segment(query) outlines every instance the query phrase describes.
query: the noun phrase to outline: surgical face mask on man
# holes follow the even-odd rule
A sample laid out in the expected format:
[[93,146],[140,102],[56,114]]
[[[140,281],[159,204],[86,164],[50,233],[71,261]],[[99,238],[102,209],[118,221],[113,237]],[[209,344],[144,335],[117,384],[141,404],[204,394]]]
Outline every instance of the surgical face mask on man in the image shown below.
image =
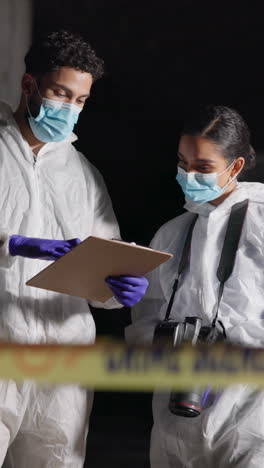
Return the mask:
[[75,124],[77,123],[79,115],[82,109],[74,104],[48,99],[41,96],[36,84],[36,86],[39,94],[42,100],[38,115],[34,118],[32,115],[29,108],[28,101],[26,101],[29,115],[28,119],[31,130],[37,139],[43,142],[59,142],[64,140],[71,134]]
[[187,172],[178,166],[178,173],[176,179],[180,185],[185,195],[186,200],[189,200],[198,203],[205,203],[214,200],[220,196],[225,192],[227,188],[237,176],[238,174],[231,178],[224,187],[220,187],[217,182],[218,182],[218,177],[223,174],[227,171],[234,165],[235,161],[233,161],[225,170],[220,173],[213,173]]

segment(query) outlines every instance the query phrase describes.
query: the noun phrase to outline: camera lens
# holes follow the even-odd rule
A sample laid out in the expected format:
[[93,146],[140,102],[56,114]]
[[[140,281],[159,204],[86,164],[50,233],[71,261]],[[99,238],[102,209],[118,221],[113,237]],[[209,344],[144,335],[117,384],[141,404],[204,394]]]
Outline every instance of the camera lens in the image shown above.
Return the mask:
[[171,393],[169,404],[169,410],[174,414],[185,417],[195,417],[199,416],[202,410],[202,394],[201,389],[196,388],[190,391],[185,393],[186,392]]

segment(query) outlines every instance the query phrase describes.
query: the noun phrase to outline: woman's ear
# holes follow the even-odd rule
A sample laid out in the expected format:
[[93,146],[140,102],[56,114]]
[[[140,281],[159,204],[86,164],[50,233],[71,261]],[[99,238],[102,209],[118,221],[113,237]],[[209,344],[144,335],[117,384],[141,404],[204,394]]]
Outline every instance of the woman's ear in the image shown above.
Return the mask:
[[242,157],[238,157],[235,162],[235,163],[231,172],[231,178],[236,177],[242,170],[245,164],[245,159]]

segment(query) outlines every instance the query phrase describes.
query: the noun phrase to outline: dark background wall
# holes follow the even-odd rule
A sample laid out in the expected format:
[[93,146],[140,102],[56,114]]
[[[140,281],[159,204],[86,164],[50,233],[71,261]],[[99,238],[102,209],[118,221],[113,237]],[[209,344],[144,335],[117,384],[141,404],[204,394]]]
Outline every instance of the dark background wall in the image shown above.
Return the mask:
[[177,214],[183,202],[174,179],[176,171],[176,156],[178,133],[184,107],[200,102],[225,104],[236,107],[246,118],[252,130],[254,144],[261,147],[262,141],[262,112],[264,100],[263,85],[263,19],[261,1],[223,1],[219,2],[190,0],[35,0],[34,34],[43,31],[62,27],[77,30],[86,36],[106,64],[106,77],[94,86],[91,98],[77,128],[79,139],[78,147],[102,172],[106,180],[120,223],[123,235],[127,239],[147,244],[160,224]]
[[[177,142],[184,108],[198,102],[224,104],[237,108],[246,119],[252,131],[252,144],[257,148],[260,159],[258,169],[248,177],[252,180],[263,181],[264,169],[262,160],[264,91],[263,86],[263,26],[262,1],[140,0],[35,0],[33,32],[34,36],[43,31],[70,27],[86,36],[106,64],[106,77],[94,86],[91,97],[76,129],[79,139],[77,146],[103,173],[120,223],[123,238],[147,245],[157,228],[164,222],[180,213],[183,205],[183,198],[175,180]],[[147,454],[149,433],[151,422],[150,395],[97,393],[96,397],[87,449],[87,464],[88,468],[132,467],[136,464],[142,468],[148,467]],[[99,334],[111,333],[122,337],[124,325],[129,321],[129,311],[94,311]]]

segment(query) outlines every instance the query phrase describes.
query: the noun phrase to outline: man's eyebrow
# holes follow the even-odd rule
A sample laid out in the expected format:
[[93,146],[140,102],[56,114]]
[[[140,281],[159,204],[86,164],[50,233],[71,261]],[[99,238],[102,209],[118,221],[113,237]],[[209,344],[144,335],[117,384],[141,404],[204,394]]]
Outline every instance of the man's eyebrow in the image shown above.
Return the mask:
[[[66,86],[60,83],[56,82],[51,82],[51,85],[56,86],[59,88],[60,88],[69,93],[72,94],[72,90]],[[89,94],[85,94],[78,96],[79,97],[88,97],[91,95]]]
[[184,158],[183,154],[178,151],[178,156],[179,156],[183,158]]

